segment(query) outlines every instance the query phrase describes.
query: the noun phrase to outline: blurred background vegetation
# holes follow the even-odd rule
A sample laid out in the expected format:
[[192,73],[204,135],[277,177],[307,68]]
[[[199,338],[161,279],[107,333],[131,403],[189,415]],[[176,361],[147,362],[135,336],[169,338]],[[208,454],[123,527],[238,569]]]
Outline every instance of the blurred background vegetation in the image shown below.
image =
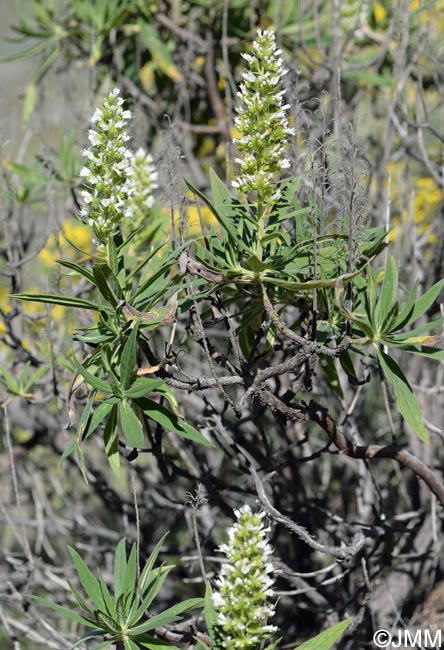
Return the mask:
[[[253,493],[245,478],[238,483],[228,451],[206,453],[167,437],[161,455],[140,454],[136,465],[129,462],[121,479],[110,476],[98,440],[89,441],[87,486],[70,458],[60,470],[60,456],[71,440],[65,403],[72,369],[69,354],[73,329],[89,324],[90,315],[10,299],[9,294],[24,291],[68,292],[73,284],[55,262],[60,258],[82,261],[90,245],[90,230],[77,219],[80,161],[91,112],[114,86],[120,87],[135,115],[131,144],[151,150],[161,175],[156,206],[146,237],[147,250],[172,233],[172,220],[192,237],[212,214],[204,207],[197,208],[182,178],[207,191],[210,166],[228,181],[233,177],[233,116],[243,57],[258,27],[275,29],[284,53],[291,122],[298,132],[291,147],[292,174],[304,176],[299,198],[312,193],[332,223],[347,211],[357,230],[374,224],[386,226],[406,292],[418,278],[422,290],[441,279],[444,267],[443,187],[444,183],[444,0],[254,0],[179,0],[152,2],[141,0],[32,0],[14,3],[2,0],[2,39],[0,45],[2,164],[0,256],[0,397],[3,408],[0,492],[2,542],[0,642],[4,648],[66,648],[74,631],[27,602],[24,593],[51,593],[57,602],[69,601],[64,578],[69,574],[66,544],[77,545],[90,567],[101,558],[109,571],[110,551],[123,534],[132,540],[136,529],[133,492],[138,496],[142,547],[149,550],[168,527],[173,531],[163,557],[181,562],[165,600],[196,595],[201,587],[186,493],[195,489],[196,478],[205,486],[209,500],[198,523],[209,564],[233,508]],[[387,460],[370,465],[328,454],[321,433],[267,420],[283,471],[273,494],[283,510],[321,539],[331,535],[337,545],[361,529],[368,537],[366,556],[352,566],[338,566],[327,581],[303,575],[322,568],[325,561],[282,528],[273,541],[280,559],[281,624],[286,648],[294,647],[329,623],[353,613],[356,622],[340,648],[370,648],[372,630],[398,623],[419,627],[443,626],[442,514],[425,486]],[[423,462],[443,475],[443,366],[413,356],[402,366],[417,394],[432,438],[428,448],[394,417],[403,441]],[[351,386],[341,374],[335,400],[328,406],[358,444],[390,443],[391,428],[377,384]],[[225,427],[242,428],[251,447],[264,444],[265,432],[255,433],[251,424],[263,416],[255,411],[239,424],[222,396],[180,395],[180,407],[195,414],[196,427],[217,427],[208,400],[221,410]],[[322,397],[329,382],[328,369],[316,379],[311,394]],[[190,325],[179,324],[180,344],[188,352]],[[194,374],[208,374],[204,356],[192,359]],[[370,360],[358,369],[361,381],[377,373]],[[439,315],[439,303],[429,310],[429,320]],[[73,285],[79,296],[86,290],[81,281]],[[285,452],[275,440],[285,439]]]

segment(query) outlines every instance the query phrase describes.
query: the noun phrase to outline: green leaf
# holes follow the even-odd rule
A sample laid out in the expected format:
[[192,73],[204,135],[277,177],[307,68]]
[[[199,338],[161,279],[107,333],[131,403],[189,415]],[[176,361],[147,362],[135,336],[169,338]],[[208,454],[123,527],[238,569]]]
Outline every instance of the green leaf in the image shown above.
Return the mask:
[[68,546],[69,551],[79,577],[80,582],[86,594],[95,604],[100,609],[105,609],[106,607],[101,591],[100,584],[76,550]]
[[106,612],[115,622],[117,618],[116,604],[105,582],[101,573],[99,567],[97,570],[99,583],[103,599],[105,603],[106,608]]
[[381,86],[394,87],[395,82],[392,76],[388,74],[383,75],[371,71],[359,70],[349,70],[344,73],[343,78],[346,79],[355,80],[367,86],[367,85],[380,87]]
[[[76,642],[71,646],[70,646],[69,650],[73,650],[86,641],[95,638],[99,636],[103,636],[108,632],[104,629],[96,629],[90,632],[89,632],[84,635]],[[111,646],[111,644],[115,642],[114,638],[106,640],[108,641],[102,643],[97,646],[95,646],[94,650],[102,650]]]
[[[444,320],[443,316],[438,318],[427,322],[407,332],[402,332],[386,336],[384,340],[392,340],[396,342],[401,342],[408,339],[409,341],[413,337],[418,337],[423,334],[435,329],[440,328],[441,330]],[[429,345],[433,347],[431,342],[427,343],[423,342],[422,345]],[[436,335],[431,338],[439,339],[439,334],[437,337]],[[420,342],[419,340],[416,342]]]
[[137,636],[137,641],[143,648],[147,648],[149,650],[181,650],[176,646],[172,645],[165,641],[153,638],[148,635],[141,636]]
[[135,401],[147,416],[157,422],[166,429],[178,435],[196,442],[208,447],[214,447],[214,445],[203,436],[193,427],[163,406],[148,398],[140,398]]
[[26,85],[24,96],[22,113],[22,117],[24,125],[27,125],[37,103],[38,96],[37,85],[31,82]]
[[72,621],[79,623],[86,626],[95,628],[97,627],[96,622],[76,613],[65,607],[56,604],[48,600],[38,596],[32,595],[27,595],[27,598],[34,600],[60,614]]
[[98,407],[94,411],[90,417],[85,427],[83,435],[83,439],[87,439],[97,428],[106,417],[109,413],[117,401],[109,399],[107,401],[100,403]]
[[120,404],[119,412],[122,431],[129,444],[135,448],[142,447],[144,443],[144,435],[141,421],[131,407],[126,398],[124,398]]
[[72,360],[74,365],[78,371],[91,386],[95,389],[99,391],[103,392],[107,394],[113,394],[113,389],[107,382],[103,380],[98,378],[87,370],[77,359],[73,354]]
[[131,385],[128,389],[124,391],[124,395],[129,398],[134,398],[132,399],[143,397],[147,395],[151,392],[157,392],[157,389],[161,387],[167,388],[165,384],[162,380],[147,378],[137,378]]
[[121,472],[120,459],[118,443],[117,420],[118,408],[117,403],[114,404],[105,426],[104,433],[104,441],[107,458],[114,474],[119,477]]
[[142,19],[137,20],[140,31],[140,36],[143,43],[150,53],[151,56],[156,65],[160,70],[174,81],[178,81],[181,77],[180,73],[160,35],[152,23],[149,23]]
[[11,294],[10,297],[26,301],[43,303],[56,304],[64,306],[99,311],[98,307],[95,303],[85,300],[77,298],[70,298],[63,296],[44,294],[24,293],[22,294]]
[[393,386],[399,411],[419,438],[425,443],[429,443],[429,436],[425,426],[421,410],[416,397],[401,369],[395,361],[381,350],[377,348],[378,357],[383,371],[387,379]]
[[119,542],[116,548],[114,559],[114,592],[116,599],[120,596],[123,590],[124,579],[126,568],[127,563],[126,552],[126,538],[122,538]]
[[124,642],[124,646],[125,650],[139,650],[139,646],[134,642],[130,639],[125,639]]
[[132,635],[141,634],[162,626],[181,620],[180,614],[189,609],[202,605],[204,601],[202,598],[192,598],[177,604],[169,608],[160,614],[157,615],[140,625],[132,628],[129,631]]
[[213,596],[211,585],[209,580],[206,585],[205,597],[204,601],[205,605],[205,621],[208,632],[214,646],[216,643],[216,629],[218,617],[217,611],[214,605]]
[[93,273],[86,267],[82,265],[66,260],[57,260],[57,263],[62,266],[71,269],[74,273],[68,275],[80,275],[86,278],[91,284],[95,285],[95,279]]
[[81,608],[87,612],[91,615],[93,615],[93,610],[90,608],[85,600],[69,579],[67,579],[68,584],[71,591],[76,600]]
[[374,317],[376,306],[377,296],[376,285],[376,281],[374,273],[371,267],[368,267],[367,276],[366,299],[366,308],[367,316],[371,325],[374,325]]
[[132,377],[136,361],[136,346],[138,331],[138,322],[134,320],[134,325],[123,349],[120,362],[120,374],[121,386],[123,390],[128,389]]
[[100,292],[107,302],[111,304],[114,308],[124,297],[123,292],[117,279],[117,278],[107,263],[101,263],[99,264],[95,264],[92,269],[95,281]]
[[413,311],[416,300],[417,291],[419,286],[419,280],[416,280],[414,286],[412,290],[408,296],[407,302],[396,318],[390,329],[391,332],[394,332],[403,328],[410,317]]
[[99,610],[95,610],[94,614],[98,624],[110,633],[116,633],[118,625],[114,618],[110,616],[103,611]]
[[349,618],[333,626],[299,646],[297,650],[329,650],[335,642],[339,639],[350,624],[353,619]]
[[133,544],[129,555],[123,579],[122,589],[122,593],[129,596],[131,602],[136,592],[137,568],[137,553],[136,544]]
[[160,539],[155,546],[145,564],[140,577],[140,588],[143,595],[145,590],[146,583],[159,554],[162,546],[165,540],[168,535],[167,531]]
[[143,600],[135,610],[136,601],[134,601],[133,606],[134,611],[130,611],[128,618],[128,625],[134,626],[145,613],[155,599],[171,569],[174,568],[174,565],[169,565],[155,569],[150,573],[150,577],[145,586],[144,596]]
[[382,288],[378,302],[375,308],[375,315],[374,315],[376,330],[380,333],[384,331],[384,326],[396,303],[398,288],[398,274],[396,264],[393,256],[389,255],[387,261]]
[[403,310],[396,320],[395,324],[392,328],[392,332],[395,329],[403,329],[414,322],[423,314],[424,314],[435,301],[444,285],[444,278],[436,283],[419,299],[415,301],[410,312],[406,315]]

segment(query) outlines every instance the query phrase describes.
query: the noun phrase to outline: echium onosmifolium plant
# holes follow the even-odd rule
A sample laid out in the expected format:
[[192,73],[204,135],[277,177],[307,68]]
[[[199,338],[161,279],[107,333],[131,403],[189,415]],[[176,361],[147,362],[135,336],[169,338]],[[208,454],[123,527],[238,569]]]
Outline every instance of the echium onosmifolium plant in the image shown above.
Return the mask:
[[142,148],[139,148],[134,155],[132,162],[132,169],[130,177],[130,184],[131,190],[130,203],[134,211],[134,216],[138,224],[146,215],[146,211],[152,207],[154,203],[153,191],[158,187],[157,181],[159,176],[154,163],[153,157]]
[[274,31],[269,30],[263,31],[259,30],[251,52],[241,54],[248,64],[247,70],[242,73],[243,82],[238,93],[240,104],[236,109],[238,114],[235,119],[235,124],[241,135],[233,141],[243,157],[235,160],[241,165],[239,175],[231,184],[244,194],[256,193],[259,217],[262,208],[274,202],[281,194],[275,182],[279,179],[281,171],[290,167],[290,163],[285,154],[287,140],[289,135],[294,135],[295,130],[288,126],[287,112],[291,105],[284,103],[283,77],[289,71],[283,67],[282,51],[277,48]]
[[217,635],[220,640],[220,647],[226,650],[257,650],[261,642],[269,637],[278,629],[274,626],[267,624],[267,619],[274,615],[274,606],[266,600],[272,593],[273,579],[269,576],[273,569],[268,557],[273,551],[267,540],[268,531],[263,524],[264,512],[252,513],[250,506],[246,505],[235,511],[237,522],[228,529],[229,542],[220,546],[219,550],[225,554],[227,561],[223,565],[216,583],[217,590],[213,596],[214,605],[218,613],[217,624]]
[[85,205],[79,215],[92,226],[97,237],[101,243],[105,244],[123,219],[134,217],[134,210],[129,199],[134,189],[131,182],[133,154],[124,144],[131,138],[125,129],[127,121],[132,118],[131,111],[123,109],[123,99],[118,88],[114,88],[104,101],[102,107],[97,109],[91,119],[96,129],[90,129],[87,136],[92,146],[81,153],[88,159],[80,172],[87,188],[81,192]]

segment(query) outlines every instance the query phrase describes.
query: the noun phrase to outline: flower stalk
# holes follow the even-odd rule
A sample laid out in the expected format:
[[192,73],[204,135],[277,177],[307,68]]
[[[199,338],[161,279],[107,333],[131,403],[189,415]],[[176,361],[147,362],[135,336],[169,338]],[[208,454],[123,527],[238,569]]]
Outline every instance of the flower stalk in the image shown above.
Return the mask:
[[99,242],[99,250],[105,246],[123,220],[134,216],[134,209],[129,200],[135,188],[131,182],[133,154],[124,144],[131,138],[125,128],[128,120],[132,118],[131,111],[122,109],[124,101],[120,94],[119,89],[115,88],[104,101],[102,107],[97,109],[91,119],[94,128],[89,129],[88,136],[91,146],[81,153],[87,160],[79,175],[84,179],[85,188],[81,193],[85,205],[79,215],[92,227]]
[[242,81],[238,95],[240,103],[236,110],[238,114],[235,119],[235,125],[241,135],[233,141],[243,157],[235,160],[240,166],[240,172],[232,184],[240,192],[246,195],[252,194],[257,209],[259,253],[261,240],[265,229],[265,221],[273,204],[280,196],[280,190],[277,184],[283,171],[291,166],[286,153],[286,145],[288,137],[296,132],[288,124],[287,112],[290,107],[284,100],[283,78],[289,71],[283,67],[282,51],[277,48],[274,31],[269,30],[263,31],[259,30],[251,52],[242,54],[249,66],[242,74]]

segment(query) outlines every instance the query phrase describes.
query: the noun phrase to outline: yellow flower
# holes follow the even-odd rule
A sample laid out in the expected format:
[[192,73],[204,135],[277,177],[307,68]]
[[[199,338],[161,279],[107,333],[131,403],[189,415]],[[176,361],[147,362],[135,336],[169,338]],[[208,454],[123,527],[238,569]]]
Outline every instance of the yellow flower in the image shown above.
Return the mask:
[[82,223],[66,219],[62,225],[62,231],[66,239],[74,244],[84,251],[89,252],[91,244],[91,231],[90,227]]
[[[187,234],[192,237],[201,234],[201,229],[199,212],[204,223],[208,226],[217,226],[217,221],[210,209],[206,206],[199,206],[199,209],[194,203],[186,207],[185,219],[187,226]],[[174,216],[174,221],[176,230],[179,230],[181,215],[179,211],[175,211]]]
[[373,11],[375,19],[376,24],[378,25],[382,23],[385,19],[387,15],[387,11],[382,3],[376,0],[373,4]]

